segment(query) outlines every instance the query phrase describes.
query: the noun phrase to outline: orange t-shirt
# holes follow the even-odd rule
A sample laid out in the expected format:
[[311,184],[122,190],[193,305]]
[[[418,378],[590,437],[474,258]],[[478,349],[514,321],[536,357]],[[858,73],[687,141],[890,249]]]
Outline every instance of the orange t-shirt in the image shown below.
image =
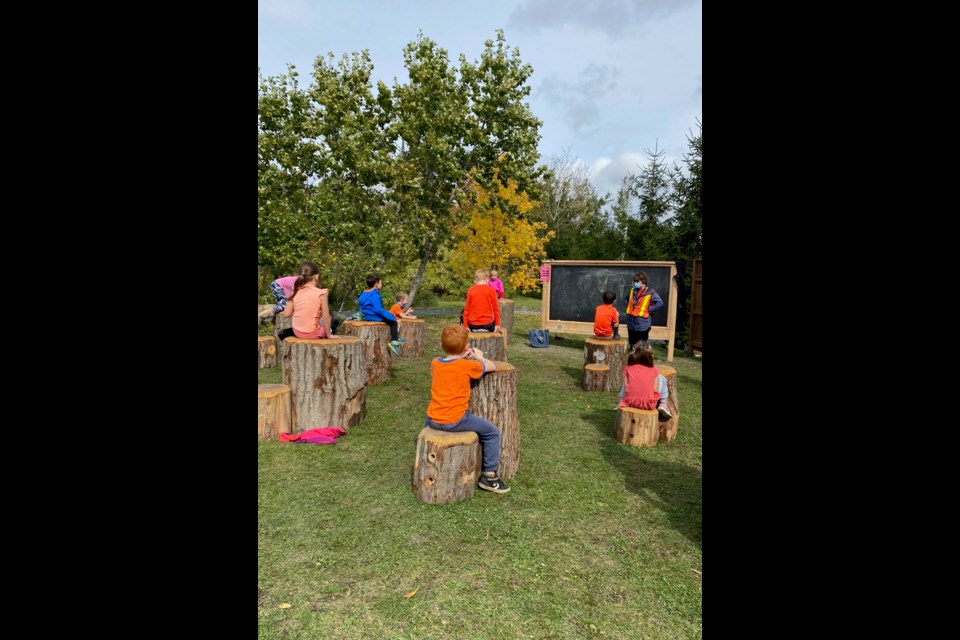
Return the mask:
[[310,286],[301,288],[296,294],[292,302],[293,313],[292,318],[292,329],[305,334],[313,333],[321,329],[323,306],[327,304],[328,289],[320,289],[316,287]]
[[619,317],[619,313],[613,305],[603,304],[596,308],[594,330],[596,336],[605,337],[613,337],[613,332],[612,325],[618,323]]
[[468,328],[470,324],[477,326],[492,324],[499,327],[501,323],[499,302],[496,291],[487,284],[471,286],[466,295],[466,302],[463,315],[464,326]]
[[[484,364],[475,360],[468,360],[460,358],[451,361],[435,358],[431,363],[431,400],[427,410],[428,418],[439,424],[450,424],[458,422],[465,414],[469,406],[471,379],[480,379],[485,371]],[[492,288],[487,287],[491,292],[495,294]]]
[[389,310],[395,317],[399,318],[403,312],[401,305],[399,303],[395,303]]

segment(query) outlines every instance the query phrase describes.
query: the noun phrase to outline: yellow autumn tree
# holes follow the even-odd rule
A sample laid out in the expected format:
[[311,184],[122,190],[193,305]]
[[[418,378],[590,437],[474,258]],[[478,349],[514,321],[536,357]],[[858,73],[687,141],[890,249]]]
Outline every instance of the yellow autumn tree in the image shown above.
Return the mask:
[[539,266],[546,256],[545,245],[554,235],[543,222],[530,222],[524,216],[539,203],[530,199],[526,192],[518,191],[516,182],[510,180],[504,185],[499,178],[499,171],[495,169],[492,184],[497,186],[494,194],[475,182],[468,188],[472,196],[464,208],[467,222],[455,229],[456,243],[451,261],[456,273],[466,281],[471,280],[476,269],[497,269],[501,278],[513,289],[523,292],[533,292],[539,288]]

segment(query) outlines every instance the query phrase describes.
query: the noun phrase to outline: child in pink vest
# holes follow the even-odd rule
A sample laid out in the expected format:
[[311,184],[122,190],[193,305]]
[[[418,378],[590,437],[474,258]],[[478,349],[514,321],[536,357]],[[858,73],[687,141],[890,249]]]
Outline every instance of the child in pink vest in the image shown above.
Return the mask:
[[645,344],[639,343],[628,356],[627,365],[624,370],[624,382],[621,392],[619,407],[632,407],[640,409],[657,409],[663,419],[670,419],[672,415],[667,405],[668,391],[666,379],[654,365],[654,356],[652,348]]

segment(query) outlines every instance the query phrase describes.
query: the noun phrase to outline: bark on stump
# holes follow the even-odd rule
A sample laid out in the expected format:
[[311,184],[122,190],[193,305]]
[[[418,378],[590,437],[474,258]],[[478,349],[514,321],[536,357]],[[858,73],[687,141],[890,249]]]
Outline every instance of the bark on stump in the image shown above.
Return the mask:
[[336,426],[346,428],[360,424],[363,419],[367,386],[363,346],[357,337],[337,337],[319,340],[306,340],[293,337],[286,339],[281,359],[284,384],[290,385],[292,397],[292,429],[295,434],[309,429]]
[[468,346],[479,349],[484,352],[484,357],[489,360],[507,362],[507,351],[504,336],[504,334],[490,333],[478,333],[468,332]]
[[276,366],[277,362],[277,350],[276,345],[277,341],[274,336],[258,336],[258,369],[270,368]]
[[424,352],[424,338],[425,320],[421,319],[406,319],[398,318],[399,337],[408,341],[399,346],[400,356],[422,356]]
[[497,474],[505,480],[510,480],[516,475],[519,465],[519,452],[520,446],[517,401],[517,392],[518,372],[510,363],[494,361],[498,369],[483,376],[483,380],[471,381],[472,390],[468,409],[475,415],[485,419],[495,425],[501,431],[500,462]]
[[664,441],[669,442],[674,440],[678,432],[679,411],[677,390],[676,386],[677,370],[671,366],[661,365],[657,365],[660,374],[665,376],[667,380],[669,394],[667,403],[672,414],[672,418],[660,421],[659,436],[660,441]]
[[514,318],[514,312],[515,304],[513,300],[507,299],[499,299],[499,304],[501,319],[501,327],[504,334],[505,345],[509,343],[509,338],[512,333]]
[[419,502],[431,504],[444,504],[466,500],[474,494],[481,470],[481,451],[477,434],[473,432],[446,432],[426,427],[419,433],[413,473],[413,488]]
[[362,343],[366,366],[367,383],[374,386],[391,380],[391,353],[389,349],[390,335],[389,327],[383,322],[349,320],[343,323],[342,334],[358,338]]
[[609,388],[607,382],[610,371],[610,366],[603,364],[588,364],[584,366],[582,386],[585,391],[604,391]]
[[619,443],[640,447],[652,447],[657,444],[659,437],[659,414],[657,410],[646,410],[629,407],[619,407],[616,420],[616,438]]
[[289,433],[291,429],[291,390],[289,386],[284,384],[264,384],[258,386],[258,441],[279,440],[279,433]]
[[595,364],[603,364],[608,366],[610,370],[604,387],[597,390],[606,391],[620,388],[623,381],[623,371],[625,364],[627,352],[627,340],[601,340],[594,338],[587,338],[585,342],[584,365]]

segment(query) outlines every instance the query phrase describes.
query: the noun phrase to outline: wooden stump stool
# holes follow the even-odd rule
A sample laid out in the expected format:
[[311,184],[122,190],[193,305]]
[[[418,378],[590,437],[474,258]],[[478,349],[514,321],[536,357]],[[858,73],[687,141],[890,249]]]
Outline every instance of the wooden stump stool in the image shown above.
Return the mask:
[[501,319],[501,328],[504,334],[505,345],[509,343],[509,338],[512,332],[514,321],[514,312],[515,304],[513,300],[507,299],[499,299],[499,304]]
[[489,360],[507,362],[507,353],[504,335],[495,333],[480,333],[468,332],[468,346],[479,349],[484,352],[484,357]]
[[603,388],[597,390],[606,391],[620,388],[623,381],[623,371],[625,364],[628,344],[626,340],[602,340],[588,337],[585,341],[584,365],[597,364],[607,365],[610,369]]
[[399,350],[401,356],[422,356],[424,352],[424,338],[425,320],[421,319],[406,319],[398,318],[399,337],[408,341],[400,345]]
[[517,403],[517,393],[518,371],[507,362],[495,362],[497,367],[495,371],[485,374],[480,381],[471,381],[472,387],[469,408],[472,414],[487,420],[496,426],[501,433],[500,462],[497,474],[504,480],[510,480],[515,476],[519,465],[519,449],[520,445]]
[[413,488],[419,501],[430,504],[445,504],[469,499],[474,494],[481,470],[481,451],[477,434],[473,432],[452,433],[425,427],[418,436],[413,475]]
[[589,391],[604,391],[609,389],[608,382],[610,367],[605,364],[588,364],[584,366],[582,385],[584,390]]
[[619,443],[640,447],[652,447],[657,444],[659,436],[659,414],[657,410],[646,410],[629,407],[620,407],[617,412],[616,425],[616,438]]
[[275,367],[277,363],[277,350],[276,345],[277,341],[274,336],[258,336],[258,369]]
[[286,345],[281,354],[283,381],[290,386],[292,395],[292,424],[294,433],[300,433],[311,428],[338,427],[346,428],[362,423],[367,387],[365,361],[361,341],[354,337],[334,337],[329,339],[313,340],[289,338],[284,341]]
[[677,435],[679,415],[678,397],[676,386],[677,370],[671,366],[661,365],[657,365],[660,374],[665,376],[667,380],[669,394],[667,403],[672,416],[669,420],[660,420],[659,440],[668,442],[673,441]]
[[291,429],[291,390],[288,385],[280,384],[264,384],[258,386],[258,440],[262,441],[279,439],[279,433],[289,433]]
[[391,353],[389,349],[390,337],[390,329],[384,322],[349,320],[343,323],[342,334],[349,336],[354,336],[361,341],[365,358],[367,382],[371,385],[377,385],[389,381],[391,377]]

